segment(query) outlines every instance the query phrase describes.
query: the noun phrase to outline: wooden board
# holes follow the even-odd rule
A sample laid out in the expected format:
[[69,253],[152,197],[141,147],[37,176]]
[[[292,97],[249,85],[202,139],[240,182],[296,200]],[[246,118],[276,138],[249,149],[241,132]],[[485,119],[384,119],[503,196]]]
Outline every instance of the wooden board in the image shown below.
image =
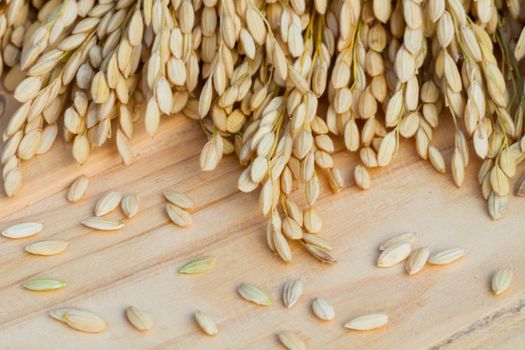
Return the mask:
[[[0,198],[0,229],[23,220],[41,221],[46,227],[38,236],[23,240],[0,239],[0,349],[279,349],[275,333],[290,329],[301,334],[310,349],[516,349],[525,347],[525,235],[523,224],[525,200],[512,197],[508,217],[497,222],[490,221],[476,181],[477,164],[470,165],[464,188],[456,189],[449,176],[438,175],[429,164],[418,159],[411,143],[405,143],[392,166],[372,173],[373,188],[366,192],[358,190],[350,178],[355,161],[347,152],[337,152],[335,159],[344,176],[346,188],[340,194],[332,195],[323,181],[323,194],[318,204],[324,223],[322,235],[334,241],[339,264],[325,266],[314,260],[298,246],[293,246],[294,262],[287,265],[271,254],[265,243],[265,222],[259,213],[257,195],[238,193],[235,180],[242,170],[233,157],[226,157],[216,171],[204,174],[198,170],[198,154],[205,140],[197,126],[180,117],[163,120],[157,136],[153,140],[140,131],[133,139],[134,163],[128,167],[122,167],[113,145],[97,150],[83,167],[75,164],[70,155],[70,146],[59,141],[48,154],[23,164],[25,186],[15,199]],[[403,231],[417,231],[416,246],[429,245],[433,250],[457,246],[468,248],[469,253],[463,260],[446,267],[429,267],[414,276],[407,276],[401,266],[385,269],[376,268],[377,248],[381,241]],[[80,220],[91,215],[96,201],[108,190],[139,193],[142,201],[140,213],[116,233],[98,233],[80,226]],[[50,318],[46,313],[57,306],[76,306],[90,309],[109,323],[106,333],[95,335],[79,333]],[[163,191],[177,189],[190,195],[197,203],[192,228],[180,229],[169,223],[164,210]],[[351,332],[341,327],[346,321],[361,314],[376,311],[386,312],[391,320],[385,328],[367,333]],[[272,307],[258,307],[239,299],[235,289],[244,281],[258,284],[270,291],[275,301]],[[64,254],[54,257],[35,257],[24,252],[23,247],[32,242],[50,238],[70,240],[70,247]],[[218,256],[217,268],[212,272],[201,276],[180,276],[175,270],[188,260],[204,253]],[[124,310],[130,304],[149,310],[155,321],[156,327],[146,334],[138,333],[125,321]],[[64,279],[69,286],[57,292],[35,293],[21,289],[22,282],[37,275]],[[511,266],[515,272],[515,280],[507,295],[495,297],[490,294],[490,276],[500,266]],[[290,310],[283,308],[280,295],[283,282],[299,277],[305,282],[305,291],[300,303]],[[80,174],[89,175],[90,183],[87,197],[78,204],[71,204],[65,200],[66,188]],[[311,314],[311,301],[318,296],[328,299],[336,308],[336,320],[321,323]],[[217,337],[207,337],[200,332],[191,317],[197,308],[216,318],[220,331]],[[13,106],[12,102],[1,122],[4,126]],[[449,157],[451,150],[443,146],[442,150]]]

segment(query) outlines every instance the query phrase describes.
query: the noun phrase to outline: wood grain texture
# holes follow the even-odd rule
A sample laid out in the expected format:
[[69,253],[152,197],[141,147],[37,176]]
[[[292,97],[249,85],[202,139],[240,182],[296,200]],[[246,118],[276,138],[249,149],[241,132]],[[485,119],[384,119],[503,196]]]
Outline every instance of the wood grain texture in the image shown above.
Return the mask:
[[[157,135],[153,140],[140,130],[133,139],[134,163],[123,168],[113,144],[98,150],[83,167],[75,164],[70,154],[70,146],[59,141],[48,154],[23,164],[25,186],[15,199],[0,198],[0,228],[29,219],[45,224],[44,232],[32,238],[23,240],[0,240],[0,349],[274,349],[280,347],[275,333],[284,330],[297,331],[306,341],[309,349],[428,349],[515,349],[523,347],[525,326],[522,307],[515,309],[525,301],[525,235],[523,227],[524,199],[511,198],[509,213],[505,219],[493,223],[489,218],[475,178],[476,164],[470,165],[463,189],[455,189],[450,176],[437,174],[429,164],[418,159],[411,144],[404,142],[391,167],[370,173],[374,186],[367,192],[358,190],[350,177],[356,160],[346,152],[338,152],[334,159],[344,175],[346,187],[340,194],[332,195],[323,181],[323,194],[317,205],[325,223],[322,235],[334,241],[339,264],[325,266],[314,260],[298,246],[293,246],[294,262],[288,265],[271,255],[265,244],[265,222],[259,213],[257,195],[238,193],[235,180],[242,170],[233,157],[226,157],[216,171],[204,174],[198,170],[198,154],[205,140],[197,126],[180,117],[164,119]],[[457,246],[468,248],[468,254],[460,261],[445,267],[428,267],[414,276],[406,275],[402,266],[380,269],[375,267],[379,243],[393,235],[410,230],[418,233],[415,246],[428,245],[434,250]],[[114,233],[99,233],[81,226],[78,222],[92,214],[97,200],[108,190],[139,193],[142,208],[132,220],[125,219],[126,228]],[[79,306],[96,313],[108,322],[107,332],[96,335],[79,333],[50,318],[46,312],[58,306]],[[183,230],[171,224],[164,210],[163,192],[169,189],[185,192],[195,200],[197,207],[193,212],[194,225]],[[386,312],[391,320],[384,329],[364,333],[345,330],[341,325],[362,313]],[[235,289],[243,282],[257,283],[270,291],[276,303],[271,307],[257,307],[239,298]],[[55,257],[31,256],[22,250],[27,244],[44,239],[65,239],[71,242],[67,252]],[[219,258],[215,271],[199,276],[178,275],[176,269],[196,255],[214,254]],[[57,292],[33,293],[22,289],[21,282],[39,275],[65,280],[69,286]],[[126,322],[124,311],[129,304],[150,312],[156,326],[149,333],[139,333]],[[490,294],[491,274],[500,266],[511,266],[516,274],[510,290],[499,298]],[[284,308],[280,299],[282,284],[290,278],[302,278],[306,290],[299,303],[290,310]],[[67,187],[80,173],[89,176],[90,184],[86,197],[73,205],[66,200]],[[336,317],[333,322],[321,322],[311,313],[311,303],[315,297],[324,297],[335,307]],[[196,309],[202,309],[216,320],[220,331],[216,337],[204,336],[191,316]],[[513,318],[495,317],[503,310],[513,310]],[[13,108],[12,102],[0,123],[4,125]],[[110,217],[122,218],[123,214],[116,210]],[[441,147],[449,158],[451,150]]]

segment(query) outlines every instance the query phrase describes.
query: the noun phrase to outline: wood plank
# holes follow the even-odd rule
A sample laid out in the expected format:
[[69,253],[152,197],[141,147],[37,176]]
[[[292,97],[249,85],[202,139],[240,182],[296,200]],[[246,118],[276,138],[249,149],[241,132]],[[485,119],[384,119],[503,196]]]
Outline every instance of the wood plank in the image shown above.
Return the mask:
[[[71,148],[60,141],[50,153],[23,164],[26,185],[16,199],[0,198],[0,228],[19,221],[35,219],[44,223],[45,231],[35,238],[17,241],[2,239],[0,250],[0,344],[25,349],[55,349],[62,344],[74,344],[78,349],[103,348],[152,349],[274,349],[278,344],[275,333],[287,329],[299,332],[307,342],[310,349],[389,348],[403,343],[403,349],[446,348],[468,337],[456,337],[484,318],[515,306],[525,299],[524,264],[525,237],[521,222],[525,201],[512,197],[508,217],[496,223],[489,219],[475,179],[476,164],[469,166],[465,187],[456,190],[449,176],[438,175],[428,163],[418,160],[411,144],[405,142],[392,167],[372,172],[373,188],[365,192],[358,190],[350,179],[355,159],[344,151],[334,156],[344,175],[346,187],[340,194],[332,195],[323,181],[324,191],[318,205],[324,221],[323,236],[334,241],[339,263],[333,266],[321,265],[294,245],[294,263],[287,265],[271,255],[265,244],[264,220],[258,212],[258,195],[237,193],[236,178],[242,170],[233,157],[227,157],[216,171],[204,174],[198,170],[198,153],[205,140],[198,128],[181,117],[165,120],[154,140],[139,131],[133,141],[133,148],[138,157],[130,167],[122,167],[112,144],[97,151],[84,167],[76,165],[69,154]],[[374,266],[379,243],[390,236],[408,230],[419,232],[416,245],[429,245],[433,250],[461,245],[470,251],[464,259],[447,267],[429,267],[416,276],[406,276],[401,266],[381,270]],[[110,189],[141,194],[142,206],[138,216],[126,222],[126,227],[115,233],[97,233],[78,225],[81,219],[91,215],[95,201]],[[108,330],[99,336],[78,333],[51,319],[46,312],[52,308],[67,305],[86,307],[109,322]],[[171,224],[165,213],[162,193],[170,187],[186,192],[197,202],[192,228],[180,229]],[[341,325],[350,318],[372,311],[388,312],[391,322],[383,329],[366,333],[346,331]],[[48,238],[62,238],[72,241],[68,251],[58,257],[37,257],[26,254],[22,249],[27,243]],[[266,308],[250,305],[237,296],[236,289],[244,280],[256,283],[270,290],[276,305]],[[175,273],[178,266],[200,254],[215,254],[218,258],[217,270],[202,276],[182,276]],[[147,334],[139,334],[126,323],[123,311],[130,304],[146,309],[153,315],[157,327]],[[489,283],[492,272],[500,266],[512,266],[515,271],[515,280],[509,294],[496,298],[490,294]],[[22,289],[20,284],[28,278],[45,275],[65,280],[69,286],[55,293],[31,293]],[[280,302],[280,291],[285,280],[301,277],[305,283],[305,293],[300,303],[289,311]],[[65,200],[66,187],[82,172],[91,178],[87,198],[74,206]],[[191,316],[196,309],[203,309],[217,320],[220,331],[218,336],[211,338],[200,333]],[[310,310],[311,301],[318,296],[329,299],[336,309],[336,320],[327,323],[316,320]],[[516,320],[516,332],[499,327],[500,344],[510,344],[524,326]],[[447,140],[441,140],[442,149],[446,149]]]

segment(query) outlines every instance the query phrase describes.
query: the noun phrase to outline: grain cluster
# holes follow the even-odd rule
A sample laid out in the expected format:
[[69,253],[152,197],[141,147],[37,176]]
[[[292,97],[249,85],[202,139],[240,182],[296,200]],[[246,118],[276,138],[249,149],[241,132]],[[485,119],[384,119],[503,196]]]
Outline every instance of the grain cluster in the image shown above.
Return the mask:
[[182,193],[174,191],[169,191],[164,193],[164,196],[168,202],[166,205],[166,212],[172,222],[176,225],[180,227],[185,227],[189,226],[194,222],[189,211],[189,210],[193,209],[195,205],[192,199],[186,195]]
[[414,275],[423,269],[427,263],[433,265],[447,265],[461,258],[466,254],[466,250],[462,248],[452,248],[431,252],[429,247],[425,246],[415,249],[412,247],[416,237],[416,233],[408,232],[391,237],[382,243],[379,248],[380,252],[376,264],[379,267],[390,267],[405,261],[405,270],[410,275]]
[[[122,212],[126,218],[130,219],[136,215],[140,208],[140,201],[139,196],[135,193],[129,193],[123,196],[119,191],[111,190],[103,195],[96,203],[94,210],[95,216],[87,218],[81,221],[82,225],[89,228],[100,231],[114,231],[125,227],[125,222],[119,219],[106,216],[114,211],[120,206]],[[79,177],[71,186],[68,193],[68,200],[75,202],[82,197],[87,189],[87,178],[83,177]],[[71,200],[71,198],[79,198],[76,200]],[[80,195],[76,194],[83,193]]]

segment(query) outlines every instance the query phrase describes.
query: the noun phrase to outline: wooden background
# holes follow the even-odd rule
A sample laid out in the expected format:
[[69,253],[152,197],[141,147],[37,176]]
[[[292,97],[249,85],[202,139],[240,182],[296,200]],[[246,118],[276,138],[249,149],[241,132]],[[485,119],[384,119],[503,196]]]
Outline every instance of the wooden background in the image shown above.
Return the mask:
[[[477,163],[470,166],[463,189],[454,187],[450,175],[438,175],[428,163],[418,159],[412,143],[405,142],[391,167],[372,172],[373,187],[367,193],[357,189],[350,177],[356,161],[346,152],[338,152],[335,159],[345,178],[345,190],[333,196],[323,183],[324,190],[318,206],[324,221],[322,235],[334,241],[339,264],[324,266],[293,245],[294,262],[288,265],[272,255],[265,243],[265,222],[259,213],[257,195],[238,193],[235,183],[241,169],[233,157],[226,157],[217,170],[210,173],[199,172],[198,157],[205,138],[195,125],[180,116],[164,120],[154,140],[139,131],[133,139],[134,164],[123,168],[113,145],[97,150],[83,167],[72,161],[70,146],[60,141],[45,155],[23,164],[25,186],[15,199],[0,198],[0,229],[19,221],[40,221],[46,226],[41,234],[25,240],[0,239],[0,349],[279,349],[276,333],[283,330],[297,331],[306,341],[309,349],[519,349],[525,347],[525,199],[511,198],[507,217],[497,222],[490,221],[476,179]],[[385,239],[404,231],[417,231],[415,246],[429,245],[432,250],[460,246],[468,249],[468,256],[448,267],[428,267],[415,276],[406,276],[402,266],[384,269],[376,268],[377,246]],[[139,214],[126,222],[126,228],[114,233],[99,233],[81,226],[78,222],[92,214],[95,202],[108,190],[139,193],[142,202]],[[46,312],[60,306],[77,306],[91,310],[109,322],[106,333],[94,335],[77,332],[50,318]],[[169,189],[184,191],[197,202],[193,226],[182,230],[171,224],[164,210],[163,192]],[[342,325],[353,317],[375,311],[388,313],[391,322],[383,329],[362,333],[345,330]],[[258,284],[270,291],[275,301],[272,307],[259,307],[239,299],[235,289],[244,281]],[[28,243],[46,239],[63,239],[71,241],[68,250],[60,256],[40,257],[28,255],[23,249]],[[214,272],[198,276],[177,275],[177,268],[190,259],[203,254],[217,255],[218,263]],[[149,333],[138,333],[125,320],[124,309],[131,304],[149,311],[157,324]],[[490,275],[501,266],[511,266],[516,277],[508,293],[498,298],[490,294]],[[21,283],[37,275],[63,279],[69,285],[60,291],[39,293],[22,290]],[[298,305],[289,310],[283,307],[280,297],[283,283],[291,278],[302,278],[306,290]],[[87,196],[74,206],[65,199],[68,186],[81,173],[91,179]],[[336,309],[336,320],[322,323],[311,314],[311,301],[318,296],[328,299]],[[191,315],[196,309],[204,310],[218,321],[219,335],[209,338],[198,329]],[[14,107],[12,101],[0,123],[4,126]],[[450,150],[445,143],[440,146],[449,159]]]

